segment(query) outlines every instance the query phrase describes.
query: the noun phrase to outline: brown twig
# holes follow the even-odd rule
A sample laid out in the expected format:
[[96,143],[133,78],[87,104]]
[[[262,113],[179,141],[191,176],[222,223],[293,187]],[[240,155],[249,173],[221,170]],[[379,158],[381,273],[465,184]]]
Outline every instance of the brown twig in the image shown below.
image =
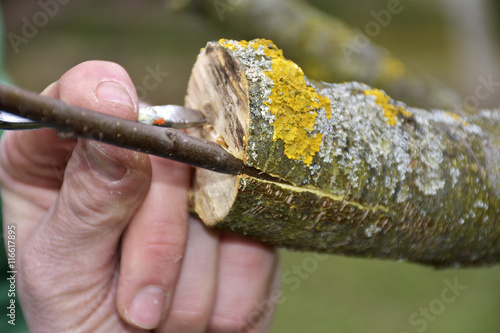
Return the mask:
[[5,111],[14,114],[36,121],[59,131],[64,138],[77,137],[100,141],[117,146],[137,151],[162,157],[217,172],[236,175],[245,174],[261,178],[266,177],[258,170],[244,165],[242,161],[227,152],[217,143],[188,135],[175,129],[158,127],[135,122],[96,112],[68,104],[58,100],[43,96],[15,87],[0,84],[0,108]]

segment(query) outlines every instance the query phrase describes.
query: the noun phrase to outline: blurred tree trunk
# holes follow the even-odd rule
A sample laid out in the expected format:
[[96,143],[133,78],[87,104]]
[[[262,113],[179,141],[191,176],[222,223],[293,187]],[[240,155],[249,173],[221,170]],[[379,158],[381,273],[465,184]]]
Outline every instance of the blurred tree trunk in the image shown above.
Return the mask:
[[[464,105],[470,109],[497,107],[500,103],[500,94],[494,92],[499,87],[500,74],[498,62],[499,56],[494,42],[497,38],[494,28],[492,4],[490,0],[440,0],[444,15],[448,20],[448,30],[449,38],[452,42],[452,56],[454,72],[452,78],[465,98]],[[488,80],[494,84],[487,84]]]
[[[288,57],[298,63],[311,78],[329,82],[360,81],[386,90],[390,95],[411,105],[427,108],[456,109],[461,106],[462,100],[458,94],[438,80],[410,68],[383,48],[371,42],[365,33],[371,32],[350,27],[342,21],[317,10],[305,1],[300,0],[190,0],[191,5],[209,18],[215,24],[222,26],[232,37],[236,34],[243,39],[267,38],[276,42],[283,48]],[[402,11],[401,7],[391,9],[393,13],[387,11],[387,15],[394,15]],[[386,26],[374,19],[372,24],[381,29]]]

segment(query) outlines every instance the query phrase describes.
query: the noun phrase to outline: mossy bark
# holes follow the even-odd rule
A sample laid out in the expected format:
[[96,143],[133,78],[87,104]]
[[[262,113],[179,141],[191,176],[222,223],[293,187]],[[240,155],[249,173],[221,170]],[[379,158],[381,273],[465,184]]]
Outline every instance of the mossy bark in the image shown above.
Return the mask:
[[360,81],[383,89],[396,98],[412,105],[428,108],[454,109],[462,104],[461,97],[455,92],[440,81],[407,66],[384,48],[372,42],[364,33],[364,27],[358,28],[350,26],[341,20],[326,14],[310,5],[306,0],[191,0],[192,7],[197,9],[214,23],[227,31],[227,37],[236,38],[254,38],[259,37],[271,39],[280,45],[289,57],[298,63],[311,78],[331,82]]
[[277,177],[281,181],[269,181],[259,177],[223,175],[204,170],[196,170],[192,202],[195,211],[208,226],[230,230],[273,244],[293,249],[413,261],[438,266],[461,266],[497,263],[500,256],[500,111],[484,111],[468,118],[440,110],[428,111],[411,107],[393,100],[383,92],[360,83],[331,84],[309,80],[295,64],[283,57],[280,50],[268,40],[257,40],[250,42],[222,41],[209,43],[198,57],[189,84],[186,105],[201,110],[209,122],[200,135],[218,142],[247,165],[261,170],[263,174]]

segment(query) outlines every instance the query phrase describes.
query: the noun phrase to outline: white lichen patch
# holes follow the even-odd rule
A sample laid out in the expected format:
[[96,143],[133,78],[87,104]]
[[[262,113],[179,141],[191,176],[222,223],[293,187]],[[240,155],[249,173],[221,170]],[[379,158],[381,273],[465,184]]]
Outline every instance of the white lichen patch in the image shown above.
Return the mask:
[[[475,131],[474,126],[457,117],[445,112],[439,112],[435,115],[423,110],[411,108],[406,109],[418,129],[411,135],[404,126],[404,121],[396,121],[391,124],[387,122],[386,113],[382,106],[377,103],[376,97],[359,93],[372,88],[364,84],[353,82],[344,84],[325,84],[319,93],[331,99],[332,113],[329,119],[323,110],[319,110],[314,129],[323,135],[323,142],[316,161],[310,167],[315,179],[320,179],[322,169],[318,165],[335,161],[340,169],[346,173],[350,188],[343,192],[337,190],[336,194],[349,194],[346,192],[362,188],[385,187],[385,198],[380,198],[385,202],[397,193],[395,198],[398,203],[411,197],[410,184],[406,183],[410,175],[418,189],[425,195],[434,195],[445,186],[445,178],[440,167],[443,161],[444,148],[441,144],[442,138],[434,129],[435,122],[445,122],[456,127],[467,127],[469,131]],[[454,186],[458,181],[459,173],[457,168],[449,173]],[[397,171],[395,172],[385,172],[385,178],[376,183],[377,175],[382,174],[382,169]],[[399,107],[406,107],[403,103],[397,102]],[[335,190],[335,179],[330,186]]]
[[374,235],[382,230],[382,229],[375,224],[373,224],[364,230],[366,236],[370,238],[374,236]]
[[452,182],[452,189],[455,186],[458,181],[460,174],[460,170],[457,168],[451,167],[450,170],[450,174]]
[[252,100],[256,106],[251,109],[255,116],[259,116],[261,117],[271,125],[276,119],[274,115],[269,112],[269,107],[263,102],[270,99],[269,98],[273,84],[273,83],[264,73],[264,72],[258,68],[252,67],[246,69],[245,74],[247,79],[251,84],[252,88],[250,92]]
[[415,171],[416,175],[415,183],[420,191],[426,195],[434,195],[445,186],[445,181],[444,176],[440,172],[440,166],[443,160],[443,154],[444,148],[441,143],[442,139],[439,135],[434,132],[432,125],[433,118],[432,113],[424,110],[414,108],[408,110],[415,115],[415,120],[418,125],[419,130],[416,135],[415,141],[412,146],[417,150],[412,153],[419,162]]
[[478,112],[478,116],[496,121],[496,122],[500,121],[500,110],[498,109],[483,109]]
[[[314,128],[323,135],[323,141],[318,156],[323,162],[327,163],[336,160],[339,168],[344,171],[353,189],[368,187],[383,186],[387,189],[387,199],[394,194],[398,183],[406,178],[406,174],[412,170],[409,166],[411,161],[408,144],[410,138],[409,134],[402,130],[400,121],[394,126],[387,124],[383,109],[376,103],[375,97],[353,92],[371,89],[367,85],[355,82],[343,84],[324,84],[325,88],[319,90],[319,93],[326,96],[330,99],[333,112],[329,119],[324,112],[319,112]],[[397,169],[397,174],[388,175],[381,184],[375,184],[373,179],[368,173],[380,174],[384,166]]]
[[482,200],[478,200],[478,201],[474,203],[473,207],[477,208],[475,207],[481,208],[485,210],[487,210],[489,206],[488,205],[488,204],[483,202]]
[[460,116],[454,113],[446,111],[438,110],[431,110],[427,116],[430,121],[436,123],[442,123],[447,125],[451,128],[459,128],[470,134],[481,135],[482,131],[480,127],[470,122],[466,117]]
[[232,40],[219,41],[223,45],[229,45],[228,49],[234,57],[235,57],[245,65],[245,75],[250,84],[250,99],[254,106],[250,108],[254,115],[262,118],[270,124],[272,124],[275,120],[275,116],[269,112],[270,107],[266,105],[265,101],[269,101],[274,83],[264,72],[272,70],[272,60],[265,53],[264,46],[255,44],[255,48],[242,45],[238,41]]

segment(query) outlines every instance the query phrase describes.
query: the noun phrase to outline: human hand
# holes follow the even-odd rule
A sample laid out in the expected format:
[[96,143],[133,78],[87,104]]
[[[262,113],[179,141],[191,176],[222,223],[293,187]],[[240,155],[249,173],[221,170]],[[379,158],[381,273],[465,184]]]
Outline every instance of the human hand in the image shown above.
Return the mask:
[[[3,200],[4,230],[14,224],[16,232],[16,263],[19,297],[30,332],[134,332],[153,329],[157,332],[261,332],[268,331],[273,311],[258,314],[256,305],[263,303],[279,282],[276,251],[268,246],[236,235],[207,229],[197,220],[188,217],[188,192],[192,171],[189,166],[97,142],[80,139],[63,140],[51,129],[6,132],[0,142],[0,179]],[[137,118],[138,98],[130,78],[120,66],[109,62],[93,61],[75,66],[42,93],[81,107],[133,120]],[[262,320],[254,320],[257,314]]]

